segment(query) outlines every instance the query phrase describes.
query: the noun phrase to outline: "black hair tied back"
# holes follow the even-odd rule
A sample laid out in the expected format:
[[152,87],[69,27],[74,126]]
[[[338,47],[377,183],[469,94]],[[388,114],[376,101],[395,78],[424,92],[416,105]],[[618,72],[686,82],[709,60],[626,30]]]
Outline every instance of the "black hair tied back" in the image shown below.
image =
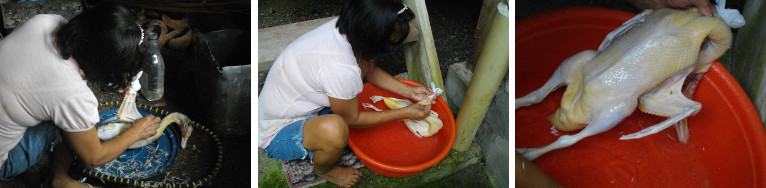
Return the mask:
[[120,88],[126,87],[129,79],[136,75],[141,68],[147,57],[145,48],[139,44],[141,37],[141,29],[136,15],[125,7],[113,4],[102,4],[89,9],[71,19],[68,23],[60,27],[56,34],[56,45],[63,59],[74,58],[85,74],[87,80],[104,86],[109,85]]
[[[409,31],[409,23],[415,16],[413,12],[408,9],[404,9],[405,5],[399,0],[348,0],[345,4],[344,8],[341,12],[336,26],[341,34],[345,34],[354,51],[363,59],[368,60],[374,59],[387,53],[391,45],[397,45],[402,43],[406,38]],[[405,10],[399,14],[398,12],[403,9]]]

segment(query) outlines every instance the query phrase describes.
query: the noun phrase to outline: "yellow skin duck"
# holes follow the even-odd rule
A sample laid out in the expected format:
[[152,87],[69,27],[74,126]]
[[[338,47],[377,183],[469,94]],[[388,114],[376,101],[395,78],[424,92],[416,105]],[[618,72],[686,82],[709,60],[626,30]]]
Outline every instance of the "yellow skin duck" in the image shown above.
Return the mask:
[[[120,121],[118,121],[101,126],[97,128],[98,137],[102,140],[109,140],[114,138],[126,131],[133,125],[130,123],[142,117],[142,115],[137,110],[135,101],[137,93],[141,86],[138,81],[142,74],[140,71],[135,77],[126,91],[116,117]],[[129,149],[133,149],[142,147],[157,140],[163,133],[166,127],[173,123],[179,124],[182,132],[181,147],[183,150],[186,146],[187,141],[193,130],[189,124],[191,121],[188,117],[180,113],[175,112],[169,114],[162,119],[155,135],[145,139],[139,140],[127,148]]]
[[[443,122],[438,118],[438,113],[432,110],[431,110],[429,116],[422,120],[417,120],[407,119],[403,120],[410,131],[414,134],[419,138],[425,137],[429,137],[437,133],[441,130],[443,126]],[[370,99],[375,103],[382,100],[390,109],[398,109],[403,108],[413,103],[406,99],[401,99],[390,97],[376,96],[372,96]],[[432,81],[431,86],[432,94],[427,96],[426,99],[419,101],[418,104],[423,105],[430,105],[435,104],[435,98],[439,96],[443,91],[441,88],[436,88],[434,83]],[[362,103],[363,108],[369,108],[373,109],[377,111],[383,111],[368,103]]]
[[[181,128],[183,133],[182,132],[181,149],[185,148],[187,140],[191,133],[191,128],[189,124],[191,121],[188,117],[180,113],[176,112],[169,114],[160,121],[160,125],[155,135],[145,139],[139,140],[127,148],[132,149],[143,147],[157,140],[163,133],[166,127],[173,123],[177,123]],[[115,122],[109,124],[98,127],[97,131],[98,133],[98,137],[102,140],[109,140],[114,138],[126,131],[133,125],[127,122]]]
[[[403,120],[410,131],[420,138],[425,137],[429,137],[435,134],[443,127],[443,122],[438,118],[438,114],[431,109],[430,115],[426,118],[422,120],[417,120],[407,119]],[[374,103],[378,101],[383,100],[387,107],[391,109],[398,109],[403,108],[413,103],[406,99],[400,99],[391,97],[373,96],[372,95],[371,99]],[[423,105],[432,105],[432,99],[426,99],[417,103]],[[376,108],[372,105],[367,103],[362,103],[363,107],[368,108],[372,108],[378,111],[383,111]]]
[[721,56],[730,46],[732,39],[730,28],[718,16],[714,17],[701,16],[696,8],[684,10],[666,9],[646,10],[630,20],[608,35],[597,51],[587,50],[579,53],[565,60],[557,69],[551,78],[539,89],[521,98],[515,99],[516,109],[538,103],[557,88],[566,85],[567,87],[562,99],[560,108],[548,118],[557,129],[564,131],[582,130],[578,134],[561,136],[558,140],[544,147],[527,149],[521,148],[516,150],[526,158],[532,160],[551,150],[567,147],[586,137],[609,130],[633,112],[638,107],[642,112],[670,118],[660,123],[633,134],[622,136],[621,140],[639,138],[656,133],[675,124],[680,140],[685,143],[688,138],[688,131],[685,118],[695,114],[701,109],[702,105],[686,97],[681,90],[687,76],[691,74],[696,78],[708,70],[714,60]]

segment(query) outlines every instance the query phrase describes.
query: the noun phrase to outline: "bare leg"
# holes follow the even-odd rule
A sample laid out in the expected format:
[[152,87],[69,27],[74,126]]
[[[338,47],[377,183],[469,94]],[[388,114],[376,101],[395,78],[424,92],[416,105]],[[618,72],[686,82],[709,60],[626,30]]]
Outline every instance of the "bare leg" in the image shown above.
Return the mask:
[[548,188],[562,187],[540,169],[535,164],[523,157],[517,152],[515,154],[515,160],[516,162],[515,167],[516,187],[524,188],[539,187],[550,187]]
[[341,116],[334,114],[329,114],[312,118],[307,121],[304,126],[304,139],[303,144],[306,149],[314,152],[313,160],[314,164],[314,171],[316,174],[330,182],[343,187],[351,187],[357,183],[361,176],[361,172],[355,169],[347,167],[343,167],[336,165],[342,154],[343,150],[346,146],[348,141],[349,128]]
[[69,148],[64,144],[67,144],[63,142],[56,145],[53,152],[52,165],[53,181],[52,179],[51,185],[55,188],[88,188],[92,187],[87,184],[82,183],[69,177],[67,173],[69,167],[73,160],[72,154],[70,153]]

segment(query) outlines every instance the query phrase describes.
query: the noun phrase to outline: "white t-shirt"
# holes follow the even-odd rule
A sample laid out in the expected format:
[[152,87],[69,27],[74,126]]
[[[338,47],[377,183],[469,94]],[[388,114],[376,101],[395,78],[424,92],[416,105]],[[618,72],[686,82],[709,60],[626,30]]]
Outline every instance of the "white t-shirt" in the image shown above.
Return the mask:
[[27,128],[37,125],[43,121],[51,121],[58,127],[67,132],[78,132],[85,131],[91,128],[99,121],[98,106],[97,100],[80,74],[77,64],[62,58],[54,46],[54,31],[60,26],[66,23],[66,19],[58,15],[36,15],[15,30],[9,35],[0,41],[0,167],[8,157],[8,152],[17,145],[23,136]]
[[346,38],[340,34],[336,26],[337,18],[336,18],[305,34],[290,44],[276,60],[272,66],[259,96],[258,112],[259,110],[258,123],[259,128],[258,143],[260,148],[266,148],[277,132],[291,123],[304,119],[308,116],[316,113],[324,107],[329,107],[329,97],[346,100],[353,98],[362,91],[362,83],[361,72],[351,47]]

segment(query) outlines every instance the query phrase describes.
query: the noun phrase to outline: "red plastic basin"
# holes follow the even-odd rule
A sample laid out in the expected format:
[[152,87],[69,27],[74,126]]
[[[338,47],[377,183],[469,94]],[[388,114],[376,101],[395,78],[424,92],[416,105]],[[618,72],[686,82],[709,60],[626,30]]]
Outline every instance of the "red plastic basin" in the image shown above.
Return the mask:
[[[442,160],[448,153],[452,147],[455,137],[455,126],[454,119],[448,106],[441,98],[437,97],[436,104],[432,105],[432,110],[438,113],[444,127],[437,133],[429,137],[419,138],[412,133],[401,120],[385,123],[375,127],[359,129],[350,129],[349,140],[348,144],[363,164],[376,173],[391,177],[404,177],[416,174],[421,171],[432,166]],[[370,103],[382,110],[389,109],[382,100],[374,104],[370,99],[371,95],[406,99],[400,95],[388,91],[367,83],[362,91],[358,96],[360,111],[375,111],[371,109],[366,109],[361,106],[362,103]],[[421,85],[412,81],[399,79],[410,85]]]
[[[565,187],[764,187],[766,179],[766,134],[758,116],[749,99],[737,82],[717,61],[703,78],[692,100],[703,103],[701,111],[688,119],[690,138],[688,144],[680,143],[673,128],[639,139],[622,141],[617,139],[622,135],[633,133],[658,123],[667,118],[645,114],[638,110],[609,131],[586,138],[569,147],[548,152],[534,161],[541,169]],[[605,35],[635,15],[627,12],[600,8],[569,8],[542,13],[516,23],[516,44],[515,96],[521,97],[542,86],[564,59],[586,49],[596,49]],[[556,132],[546,118],[559,107],[564,88],[560,88],[548,96],[540,103],[516,110],[515,129],[516,148],[540,147],[552,143],[561,135],[570,135],[578,132]]]

